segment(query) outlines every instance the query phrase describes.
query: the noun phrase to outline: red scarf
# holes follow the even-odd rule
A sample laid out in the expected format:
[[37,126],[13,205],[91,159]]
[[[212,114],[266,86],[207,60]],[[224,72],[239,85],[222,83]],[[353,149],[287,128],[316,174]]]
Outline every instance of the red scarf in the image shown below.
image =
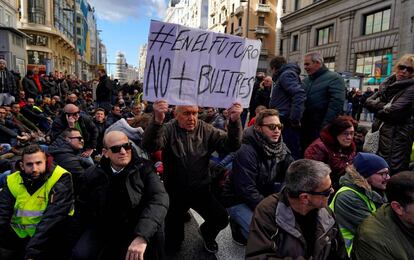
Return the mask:
[[40,82],[40,79],[38,74],[34,74],[34,75],[33,77],[36,83],[37,87],[39,91],[39,93],[42,93],[42,86]]

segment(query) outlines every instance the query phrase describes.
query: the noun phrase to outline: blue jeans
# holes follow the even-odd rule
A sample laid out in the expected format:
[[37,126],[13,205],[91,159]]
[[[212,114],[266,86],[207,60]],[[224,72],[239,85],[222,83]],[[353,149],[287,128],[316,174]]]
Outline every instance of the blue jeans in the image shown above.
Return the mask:
[[248,237],[250,224],[252,219],[253,213],[253,211],[245,204],[237,204],[237,205],[227,208],[227,210],[231,219],[232,219],[240,226],[242,235],[247,239]]

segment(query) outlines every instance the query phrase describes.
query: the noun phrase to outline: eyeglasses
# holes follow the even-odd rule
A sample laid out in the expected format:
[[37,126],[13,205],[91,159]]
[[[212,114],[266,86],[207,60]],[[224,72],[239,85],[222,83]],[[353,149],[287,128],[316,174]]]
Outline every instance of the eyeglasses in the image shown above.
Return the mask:
[[67,137],[70,139],[77,139],[78,141],[82,141],[83,139],[83,137],[81,136],[77,136],[75,137]]
[[272,131],[276,130],[276,128],[280,130],[284,129],[283,128],[283,124],[279,123],[281,124],[261,124],[261,126],[265,126],[267,127]]
[[109,147],[109,149],[110,149],[112,153],[119,153],[123,147],[126,150],[124,151],[128,151],[132,149],[132,145],[129,141],[128,143],[120,144],[122,145],[117,145]]
[[313,191],[302,191],[298,193],[307,193],[313,195],[320,195],[325,197],[329,197],[334,191],[333,187],[331,185],[327,190],[319,192]]
[[78,112],[70,113],[66,112],[65,114],[70,117],[73,116],[79,116],[80,112],[79,110]]
[[382,172],[378,172],[375,174],[381,175],[382,178],[387,178],[388,175],[389,177],[389,171],[384,171]]
[[401,64],[397,66],[398,70],[404,71],[405,69],[408,73],[412,73],[414,72],[414,68],[409,66],[401,65]]

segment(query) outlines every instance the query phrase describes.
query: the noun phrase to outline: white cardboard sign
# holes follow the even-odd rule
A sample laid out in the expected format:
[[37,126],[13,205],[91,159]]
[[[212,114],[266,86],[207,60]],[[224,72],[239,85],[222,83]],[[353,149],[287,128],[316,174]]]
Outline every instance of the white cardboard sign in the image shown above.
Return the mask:
[[241,103],[244,108],[248,107],[253,88],[261,46],[261,41],[242,38],[237,36],[212,32],[153,20],[151,22],[148,40],[147,55],[143,87],[145,100],[152,101],[159,99],[165,99],[171,105],[195,105],[206,107],[228,108],[236,101]]

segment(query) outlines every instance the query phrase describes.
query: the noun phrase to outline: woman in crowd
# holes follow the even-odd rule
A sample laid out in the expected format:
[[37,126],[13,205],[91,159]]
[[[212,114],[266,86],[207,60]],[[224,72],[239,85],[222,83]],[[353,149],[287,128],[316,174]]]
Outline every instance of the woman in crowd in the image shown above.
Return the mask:
[[[248,232],[254,209],[261,200],[267,196],[275,192],[279,192],[283,184],[286,171],[288,167],[293,161],[292,157],[289,150],[283,142],[281,134],[282,128],[282,124],[280,123],[278,111],[273,109],[265,109],[257,115],[254,126],[247,128],[244,133],[242,146],[236,153],[231,174],[226,181],[223,193],[223,202],[229,212],[233,238],[236,242],[242,243],[247,240]],[[241,234],[237,232],[241,230]]]
[[351,116],[339,116],[322,130],[320,134],[320,138],[316,139],[305,151],[304,157],[307,159],[311,159],[324,162],[329,165],[332,171],[331,176],[332,184],[336,191],[339,186],[339,178],[345,173],[345,169],[352,161],[356,154],[356,146],[354,142],[354,138],[356,122]]
[[372,131],[380,131],[378,154],[388,162],[392,173],[396,173],[401,171],[408,170],[410,159],[411,147],[413,142],[414,126],[413,120],[414,96],[414,54],[406,54],[397,62],[394,70],[394,74],[385,80],[381,85],[381,90],[377,92],[367,99],[365,105],[368,110],[375,113],[375,120],[372,126]]

